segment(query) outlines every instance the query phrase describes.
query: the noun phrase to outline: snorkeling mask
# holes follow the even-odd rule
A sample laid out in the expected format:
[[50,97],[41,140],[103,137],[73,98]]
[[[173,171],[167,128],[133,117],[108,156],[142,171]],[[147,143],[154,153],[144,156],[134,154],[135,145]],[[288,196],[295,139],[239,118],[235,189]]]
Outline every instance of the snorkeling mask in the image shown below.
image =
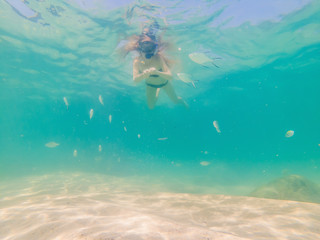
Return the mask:
[[148,59],[150,58],[155,54],[158,44],[152,41],[143,41],[145,42],[140,42],[139,44],[139,48],[141,52],[145,53],[146,58]]
[[139,46],[139,50],[144,53],[145,53],[146,58],[148,59],[150,58],[156,53],[158,46],[157,40],[155,36],[150,34],[151,33],[143,33],[140,37]]
[[140,36],[139,46],[139,50],[144,53],[145,53],[145,57],[148,59],[152,57],[156,53],[159,46],[158,45],[158,39],[156,35],[160,28],[160,26],[156,20],[154,20],[152,24],[147,27],[144,28],[143,31]]

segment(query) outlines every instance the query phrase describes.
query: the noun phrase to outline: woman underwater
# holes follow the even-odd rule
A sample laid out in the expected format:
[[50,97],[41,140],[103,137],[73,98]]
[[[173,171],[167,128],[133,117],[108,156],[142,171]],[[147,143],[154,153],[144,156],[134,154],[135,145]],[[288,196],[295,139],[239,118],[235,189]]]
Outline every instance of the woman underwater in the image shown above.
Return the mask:
[[138,52],[139,56],[134,59],[133,64],[133,82],[138,83],[145,79],[146,87],[146,93],[148,108],[153,109],[157,101],[160,89],[163,89],[172,101],[177,104],[180,104],[188,108],[188,105],[181,97],[177,96],[172,85],[171,80],[173,79],[172,74],[168,66],[166,58],[163,55],[163,50],[166,45],[156,38],[155,34],[152,33],[152,29],[145,28],[140,36],[133,36],[129,42],[125,47],[127,53],[134,50]]

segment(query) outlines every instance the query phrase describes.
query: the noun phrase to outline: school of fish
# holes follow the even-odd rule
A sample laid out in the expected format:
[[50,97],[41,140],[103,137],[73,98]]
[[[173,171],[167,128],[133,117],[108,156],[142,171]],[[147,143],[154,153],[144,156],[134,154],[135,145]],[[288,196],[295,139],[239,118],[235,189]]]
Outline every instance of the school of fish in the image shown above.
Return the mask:
[[[217,59],[221,59],[220,57],[210,58],[205,54],[200,52],[193,52],[188,55],[191,60],[196,63],[205,67],[211,66],[220,67],[215,64],[214,60]],[[192,85],[196,89],[195,80],[193,80],[191,75],[186,73],[177,73],[178,79],[185,83],[189,85]],[[59,143],[53,142],[49,142],[44,145],[49,148],[54,148],[60,145]],[[213,125],[217,132],[218,133],[220,134],[221,132],[218,121],[214,119],[213,124]],[[285,135],[286,138],[290,138],[294,135],[294,131],[292,130],[288,130]],[[69,109],[69,103],[67,97],[63,97],[63,101],[68,111]],[[102,95],[98,95],[98,99],[101,105],[104,105],[104,103]],[[94,110],[90,109],[89,113],[89,117],[90,121],[92,119],[94,114]],[[203,161],[199,163],[203,166],[208,166],[211,162]],[[168,139],[167,137],[161,137],[156,140],[163,141],[164,141]],[[112,117],[111,113],[108,117],[108,120],[111,125],[112,122]],[[73,157],[77,157],[78,153],[76,149],[75,149],[73,153]],[[98,151],[100,152],[102,151],[102,147],[100,144],[98,147]],[[127,130],[126,126],[123,126],[124,131],[127,132]],[[137,135],[138,139],[140,139],[142,135],[138,134]],[[181,47],[177,50],[181,51]],[[159,93],[159,91],[157,91],[157,96]]]

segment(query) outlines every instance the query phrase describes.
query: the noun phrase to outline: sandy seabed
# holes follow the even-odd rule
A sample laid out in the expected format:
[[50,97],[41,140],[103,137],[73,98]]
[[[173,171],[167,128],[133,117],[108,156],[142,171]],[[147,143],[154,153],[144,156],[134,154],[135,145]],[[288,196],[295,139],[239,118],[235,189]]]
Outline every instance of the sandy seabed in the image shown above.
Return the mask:
[[165,192],[160,190],[155,186],[140,185],[129,179],[110,177],[102,175],[79,173],[59,173],[48,175],[29,177],[17,180],[0,182],[0,240],[9,240],[118,240],[122,239],[131,240],[164,240],[171,239],[184,240],[193,239],[197,240],[252,239],[268,239],[313,240],[320,239],[320,204],[246,197],[219,195],[201,195]]

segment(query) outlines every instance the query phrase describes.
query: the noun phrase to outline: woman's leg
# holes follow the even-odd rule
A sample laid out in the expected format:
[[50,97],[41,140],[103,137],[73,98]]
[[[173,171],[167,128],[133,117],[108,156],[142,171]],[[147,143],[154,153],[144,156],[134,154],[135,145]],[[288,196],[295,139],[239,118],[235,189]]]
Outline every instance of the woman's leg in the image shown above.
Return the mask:
[[155,105],[158,98],[157,89],[158,88],[151,87],[147,85],[146,88],[147,103],[149,108],[149,109],[153,109]]
[[163,88],[171,100],[176,104],[181,104],[185,106],[187,108],[189,108],[188,104],[184,101],[181,97],[177,96],[172,85],[170,81],[168,81],[168,82]]

